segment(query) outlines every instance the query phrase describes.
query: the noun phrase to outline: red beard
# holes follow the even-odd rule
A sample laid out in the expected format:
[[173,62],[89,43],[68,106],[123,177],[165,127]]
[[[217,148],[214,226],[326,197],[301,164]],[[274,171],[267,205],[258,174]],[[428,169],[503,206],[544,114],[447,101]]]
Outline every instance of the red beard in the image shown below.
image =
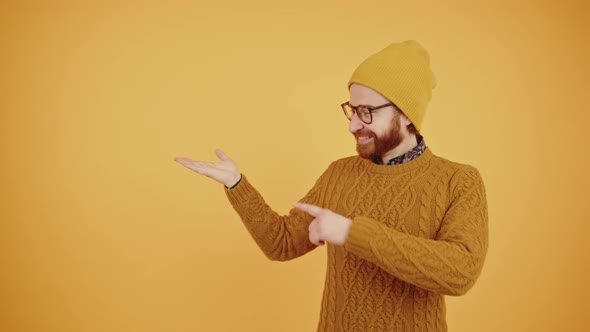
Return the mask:
[[[362,129],[354,133],[354,135],[357,141],[357,145],[356,149],[360,157],[371,160],[372,161],[383,156],[386,153],[398,146],[402,142],[403,138],[400,131],[400,127],[399,114],[396,114],[392,120],[391,129],[383,135],[378,137],[371,131]],[[359,137],[372,137],[372,141],[364,144],[359,144]]]

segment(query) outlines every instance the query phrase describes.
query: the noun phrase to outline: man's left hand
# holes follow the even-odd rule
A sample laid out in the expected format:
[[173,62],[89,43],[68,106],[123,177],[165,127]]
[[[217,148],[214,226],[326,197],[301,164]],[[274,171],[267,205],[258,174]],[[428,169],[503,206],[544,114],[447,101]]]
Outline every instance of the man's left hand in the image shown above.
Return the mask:
[[344,245],[348,235],[350,228],[352,224],[352,220],[341,215],[335,213],[328,209],[322,208],[314,205],[296,202],[293,206],[309,214],[315,218],[309,226],[309,240],[316,245],[322,245],[325,241],[337,245]]

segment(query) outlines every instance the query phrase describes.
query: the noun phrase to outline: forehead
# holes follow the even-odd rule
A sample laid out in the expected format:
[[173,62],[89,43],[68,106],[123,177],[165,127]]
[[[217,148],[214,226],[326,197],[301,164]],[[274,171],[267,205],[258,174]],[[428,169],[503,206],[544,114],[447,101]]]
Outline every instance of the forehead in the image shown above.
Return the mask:
[[366,86],[359,84],[355,83],[350,86],[350,104],[355,105],[378,105],[383,104],[389,102],[386,98],[376,91]]

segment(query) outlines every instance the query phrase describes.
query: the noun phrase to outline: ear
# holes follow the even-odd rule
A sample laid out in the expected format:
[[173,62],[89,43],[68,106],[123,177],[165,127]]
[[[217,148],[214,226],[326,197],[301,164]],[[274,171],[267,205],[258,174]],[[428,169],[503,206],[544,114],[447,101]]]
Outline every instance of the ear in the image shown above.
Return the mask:
[[400,113],[400,121],[402,126],[406,127],[412,123],[406,115],[402,113]]

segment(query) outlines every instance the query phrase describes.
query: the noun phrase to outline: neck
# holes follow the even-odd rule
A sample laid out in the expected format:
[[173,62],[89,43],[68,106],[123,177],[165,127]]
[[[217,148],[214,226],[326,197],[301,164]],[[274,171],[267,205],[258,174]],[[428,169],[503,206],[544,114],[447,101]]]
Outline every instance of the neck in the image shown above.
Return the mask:
[[386,164],[390,160],[396,157],[404,154],[411,150],[418,145],[417,137],[413,134],[410,134],[404,138],[400,144],[393,149],[384,154],[381,158],[383,163]]

